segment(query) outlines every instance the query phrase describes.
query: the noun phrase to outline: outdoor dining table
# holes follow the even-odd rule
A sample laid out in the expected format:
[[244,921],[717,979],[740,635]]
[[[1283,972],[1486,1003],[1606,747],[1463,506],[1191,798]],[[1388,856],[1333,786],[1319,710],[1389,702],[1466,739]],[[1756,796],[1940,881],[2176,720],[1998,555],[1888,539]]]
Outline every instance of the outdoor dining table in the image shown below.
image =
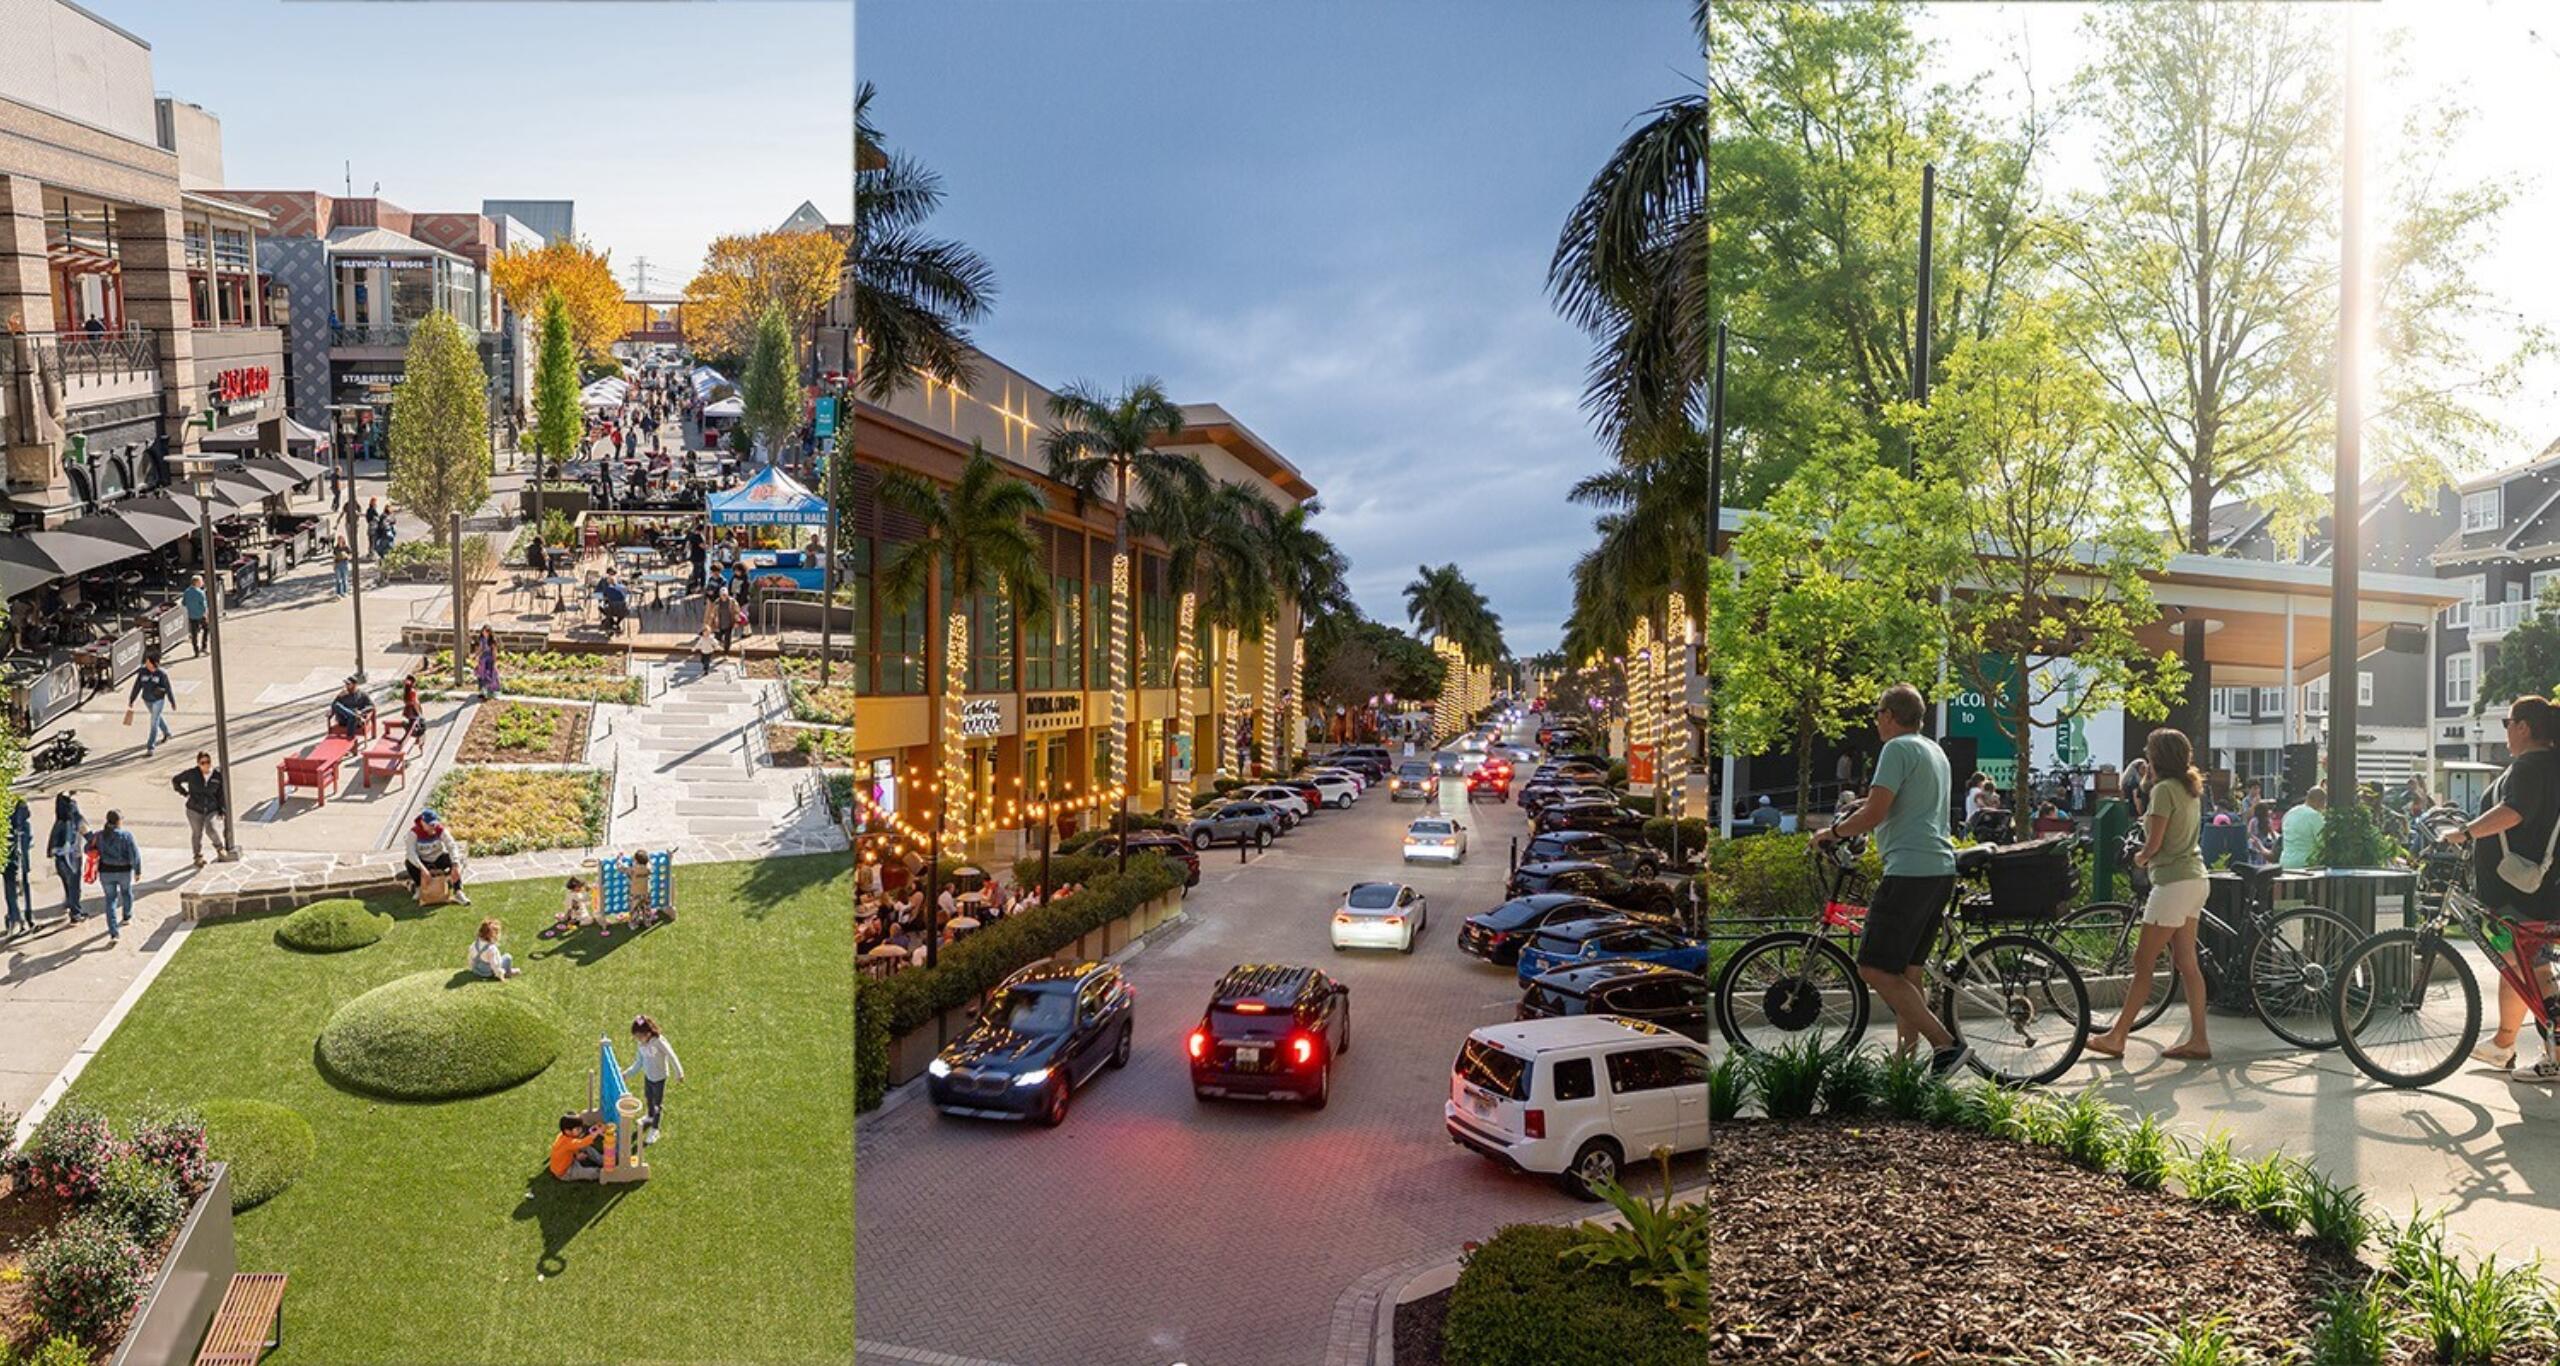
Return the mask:
[[682,588],[690,580],[689,572],[676,570],[658,570],[641,575],[640,582],[651,590],[652,602],[663,603],[671,591],[681,597]]
[[542,579],[541,583],[553,591],[555,610],[565,610],[567,596],[570,589],[579,586],[581,581],[576,575],[562,574],[553,574]]

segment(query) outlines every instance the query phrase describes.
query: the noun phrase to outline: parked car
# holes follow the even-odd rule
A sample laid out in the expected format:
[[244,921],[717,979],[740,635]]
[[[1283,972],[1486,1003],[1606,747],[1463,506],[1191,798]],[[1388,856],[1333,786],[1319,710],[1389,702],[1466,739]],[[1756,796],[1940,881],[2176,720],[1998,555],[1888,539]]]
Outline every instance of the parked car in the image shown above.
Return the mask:
[[1532,829],[1541,833],[1564,831],[1594,831],[1609,835],[1629,845],[1641,844],[1648,816],[1628,809],[1612,799],[1577,796],[1568,800],[1550,802],[1542,806],[1532,820]]
[[1398,760],[1386,747],[1378,745],[1359,745],[1346,747],[1336,751],[1330,757],[1337,762],[1357,761],[1372,764],[1383,774],[1392,772]]
[[1508,800],[1510,793],[1511,770],[1507,767],[1498,767],[1488,764],[1468,776],[1466,794],[1470,802],[1482,799],[1501,801]]
[[1600,1186],[1616,1181],[1626,1159],[1663,1146],[1677,1153],[1703,1148],[1708,1141],[1708,1054],[1704,1045],[1644,1021],[1588,1015],[1512,1022],[1475,1029],[1463,1043],[1454,1064],[1443,1120],[1453,1142],[1514,1170],[1553,1176],[1570,1194],[1597,1200]]
[[1473,772],[1483,761],[1481,753],[1455,749],[1446,749],[1435,752],[1429,761],[1436,772],[1443,775],[1460,776]]
[[1434,816],[1418,818],[1409,823],[1402,845],[1402,857],[1405,862],[1430,861],[1454,865],[1464,863],[1468,848],[1468,832],[1465,825],[1447,817]]
[[1253,801],[1271,805],[1283,815],[1282,827],[1284,832],[1312,813],[1311,803],[1295,788],[1283,785],[1273,784],[1261,786],[1237,789],[1232,795],[1236,800]]
[[1579,800],[1615,800],[1618,795],[1608,788],[1557,778],[1551,775],[1543,778],[1533,778],[1521,787],[1517,801],[1523,811],[1532,820],[1549,805],[1562,801]]
[[1629,843],[1609,834],[1583,830],[1562,830],[1537,835],[1528,842],[1521,855],[1523,862],[1580,861],[1604,863],[1632,877],[1651,878],[1660,866],[1660,854],[1648,846]]
[[1583,1015],[1608,1015],[1647,1021],[1703,1043],[1711,1042],[1713,984],[1703,976],[1661,963],[1639,960],[1581,961],[1543,973],[1528,984],[1519,1005],[1517,1018],[1526,1019]]
[[1133,997],[1118,967],[1097,960],[1071,964],[1046,961],[1019,970],[994,990],[970,1032],[944,1047],[926,1067],[929,1101],[943,1114],[1003,1119],[1035,1118],[1051,1128],[1065,1121],[1074,1091],[1104,1067],[1125,1067],[1132,1051]]
[[1627,959],[1659,963],[1686,971],[1703,973],[1707,966],[1707,943],[1655,923],[1613,918],[1574,921],[1544,927],[1522,946],[1516,968],[1518,981],[1525,987],[1535,977],[1578,962]]
[[1427,926],[1428,899],[1411,887],[1395,882],[1373,881],[1354,884],[1332,916],[1330,931],[1332,947],[1337,951],[1352,948],[1392,948],[1408,954]]
[[1672,888],[1659,881],[1631,878],[1606,864],[1577,860],[1524,863],[1514,870],[1506,885],[1506,894],[1515,898],[1545,893],[1569,893],[1602,901],[1623,908],[1670,918],[1678,903]]
[[1234,968],[1215,985],[1205,1013],[1188,1037],[1186,1048],[1195,1098],[1246,1097],[1297,1099],[1319,1110],[1329,1101],[1332,1065],[1350,1050],[1350,990],[1319,970],[1305,966],[1245,965]]
[[1307,781],[1314,786],[1324,804],[1339,809],[1346,809],[1353,805],[1366,786],[1366,780],[1349,769],[1318,769],[1306,775]]
[[1576,892],[1542,892],[1513,898],[1489,910],[1466,918],[1459,929],[1460,950],[1498,966],[1515,966],[1521,946],[1544,926],[1586,919],[1620,918],[1676,928],[1678,923],[1669,916],[1623,908]]
[[[1127,839],[1132,856],[1144,853],[1158,854],[1175,862],[1185,870],[1185,887],[1198,886],[1201,864],[1197,853],[1184,836],[1170,831],[1133,831]],[[1104,857],[1116,857],[1119,852],[1119,836],[1107,835],[1087,847],[1085,852]]]
[[1399,764],[1390,783],[1391,801],[1412,800],[1435,801],[1439,791],[1439,778],[1430,761],[1410,760]]
[[1195,851],[1220,842],[1249,843],[1260,849],[1266,847],[1281,833],[1280,814],[1276,808],[1261,802],[1232,801],[1194,815],[1183,831]]

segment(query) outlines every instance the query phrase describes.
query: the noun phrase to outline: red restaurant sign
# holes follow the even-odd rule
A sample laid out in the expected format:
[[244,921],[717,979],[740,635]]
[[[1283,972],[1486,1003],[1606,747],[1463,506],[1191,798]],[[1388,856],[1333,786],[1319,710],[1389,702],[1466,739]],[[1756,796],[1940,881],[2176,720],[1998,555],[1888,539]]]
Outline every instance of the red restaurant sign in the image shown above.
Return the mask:
[[213,384],[215,402],[228,404],[266,394],[271,386],[271,373],[269,367],[259,366],[220,371],[215,377]]

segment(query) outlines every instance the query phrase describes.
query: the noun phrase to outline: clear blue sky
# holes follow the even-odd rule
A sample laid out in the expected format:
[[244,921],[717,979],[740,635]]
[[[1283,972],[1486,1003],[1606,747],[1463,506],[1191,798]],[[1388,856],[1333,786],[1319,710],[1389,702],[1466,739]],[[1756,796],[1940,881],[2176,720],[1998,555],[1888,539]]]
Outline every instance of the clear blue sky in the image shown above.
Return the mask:
[[935,228],[979,248],[998,271],[1003,294],[977,337],[987,351],[1047,384],[1160,375],[1177,401],[1217,401],[1300,466],[1323,493],[1323,527],[1352,556],[1354,592],[1371,616],[1402,624],[1401,589],[1420,563],[1454,561],[1491,597],[1516,652],[1552,648],[1569,605],[1568,565],[1591,542],[1588,511],[1565,503],[1566,488],[1605,460],[1578,406],[1588,346],[1545,302],[1545,269],[1564,215],[1612,148],[1653,103],[1695,90],[1701,72],[1684,0],[1402,0],[1354,4],[1299,0],[859,0],[856,73],[881,87],[873,111],[889,142],[943,174],[948,196]]
[[343,190],[343,163],[352,160],[356,194],[373,192],[413,211],[476,210],[484,198],[573,198],[580,231],[622,270],[645,254],[654,286],[681,287],[715,235],[772,228],[805,198],[841,222],[850,216],[851,17],[848,0],[730,0],[724,3],[618,4],[528,3],[285,3],[281,0],[81,0],[89,8],[151,44],[158,88],[222,117],[227,182],[244,188]]

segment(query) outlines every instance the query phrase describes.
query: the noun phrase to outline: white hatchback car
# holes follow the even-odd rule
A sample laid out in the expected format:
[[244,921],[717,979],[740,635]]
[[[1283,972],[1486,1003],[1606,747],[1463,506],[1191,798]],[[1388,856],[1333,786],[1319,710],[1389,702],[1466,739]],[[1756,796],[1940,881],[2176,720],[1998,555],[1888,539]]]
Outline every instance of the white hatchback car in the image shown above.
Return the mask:
[[1601,1182],[1615,1181],[1626,1162],[1665,1146],[1676,1153],[1703,1149],[1709,1140],[1709,1058],[1705,1045],[1653,1024],[1612,1015],[1582,1015],[1518,1021],[1479,1028],[1468,1035],[1455,1062],[1443,1119],[1452,1141],[1514,1170],[1551,1176],[1570,1194],[1596,1200]]
[[1304,775],[1303,780],[1316,786],[1325,803],[1338,809],[1349,808],[1365,789],[1365,781],[1349,770],[1329,769],[1316,769]]
[[1292,788],[1276,786],[1240,788],[1230,794],[1231,798],[1265,803],[1287,814],[1291,821],[1301,821],[1311,814],[1311,809],[1301,793]]
[[1427,925],[1428,899],[1410,887],[1394,882],[1372,881],[1353,885],[1333,915],[1330,926],[1332,947],[1338,951],[1350,948],[1391,948],[1409,954]]
[[1404,862],[1433,861],[1454,865],[1463,863],[1467,852],[1468,838],[1466,825],[1447,817],[1432,816],[1417,818],[1409,824],[1402,845]]

